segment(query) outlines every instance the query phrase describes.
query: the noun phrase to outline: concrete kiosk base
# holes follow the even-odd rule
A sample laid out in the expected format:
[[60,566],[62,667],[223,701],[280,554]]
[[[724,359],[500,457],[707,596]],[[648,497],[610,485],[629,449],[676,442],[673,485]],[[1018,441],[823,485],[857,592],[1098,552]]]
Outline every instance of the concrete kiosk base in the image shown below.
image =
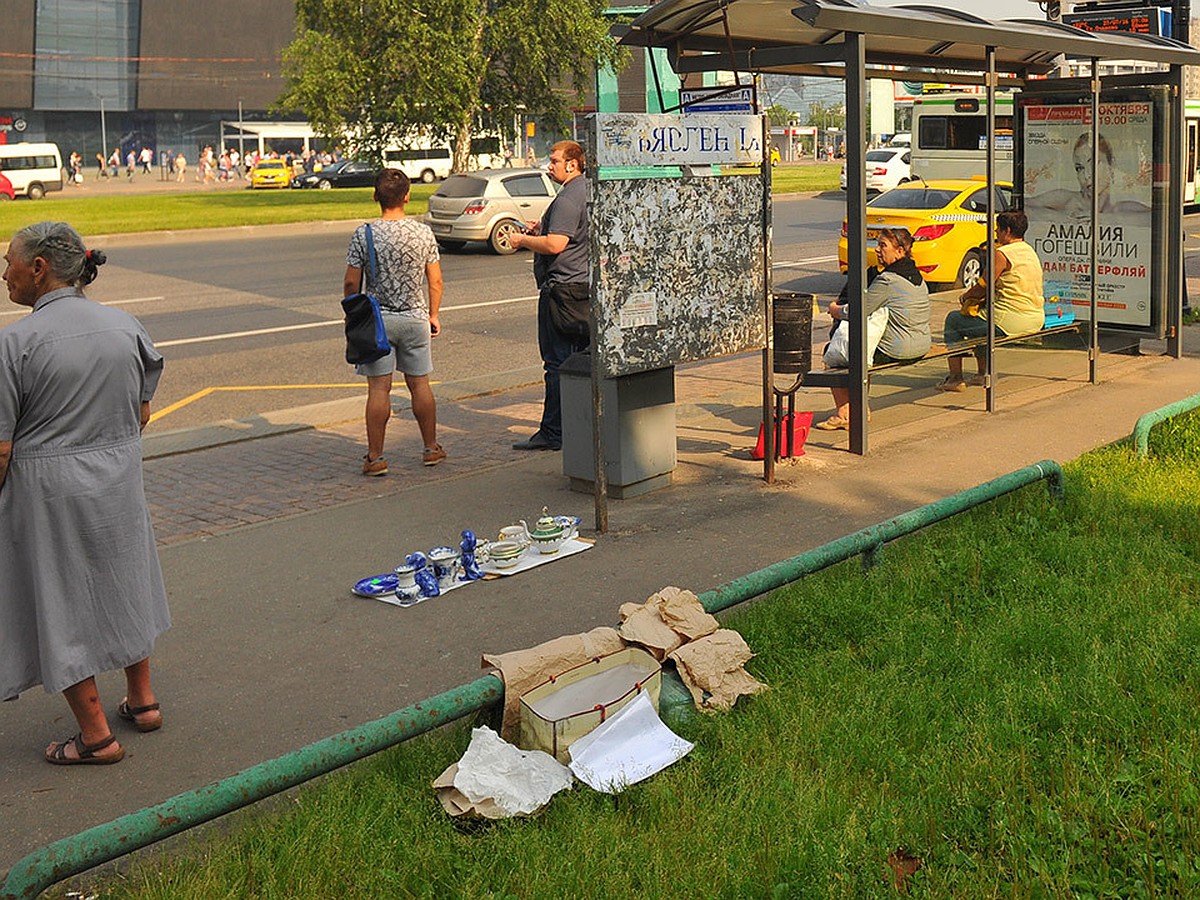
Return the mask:
[[[605,428],[604,432],[608,496],[617,499],[634,497],[669,485],[677,460],[674,367],[603,380],[601,388]],[[563,414],[563,470],[573,490],[594,493],[595,468],[593,446],[590,353],[573,354],[559,367]]]

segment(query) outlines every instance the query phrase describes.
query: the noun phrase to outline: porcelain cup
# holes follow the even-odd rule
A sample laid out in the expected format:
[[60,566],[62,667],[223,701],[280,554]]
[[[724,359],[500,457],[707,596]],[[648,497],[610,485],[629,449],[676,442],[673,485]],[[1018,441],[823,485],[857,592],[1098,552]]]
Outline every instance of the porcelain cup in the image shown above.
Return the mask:
[[429,559],[440,588],[444,590],[454,585],[460,570],[460,550],[445,546],[433,548],[429,553]]
[[488,547],[488,557],[491,564],[498,568],[510,568],[516,565],[524,549],[522,545],[514,541],[499,541],[491,543]]
[[527,546],[529,542],[529,537],[526,529],[523,525],[518,524],[506,526],[500,529],[499,536],[499,541],[508,541],[517,543],[523,546]]
[[417,597],[420,591],[415,578],[416,567],[407,563],[395,567],[394,572],[398,576],[397,596],[402,599],[411,599]]

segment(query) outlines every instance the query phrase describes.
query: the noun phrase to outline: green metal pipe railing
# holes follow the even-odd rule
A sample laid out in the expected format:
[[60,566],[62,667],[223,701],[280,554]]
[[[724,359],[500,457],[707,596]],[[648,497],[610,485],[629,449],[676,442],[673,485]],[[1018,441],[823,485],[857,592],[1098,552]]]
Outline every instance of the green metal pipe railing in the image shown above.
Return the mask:
[[[490,674],[389,715],[250,768],[205,787],[180,794],[161,803],[60,840],[22,858],[9,871],[0,891],[0,900],[31,900],[50,885],[327,773],[446,724],[502,703],[504,685],[498,676]],[[1056,462],[1046,460],[924,506],[729,582],[698,597],[708,612],[716,612],[761,595],[857,554],[871,561],[885,543],[1043,479],[1057,498],[1062,494],[1062,470]]]
[[698,597],[706,610],[715,613],[752,597],[761,595],[846,559],[865,554],[869,562],[877,555],[884,544],[973,507],[1041,480],[1047,480],[1053,496],[1061,498],[1063,477],[1058,463],[1046,460],[902,514],[727,583]]
[[403,741],[501,702],[504,688],[498,676],[489,674],[399,711],[260,764],[199,789],[185,792],[158,804],[57,841],[21,859],[9,871],[0,892],[2,900],[30,900],[52,884],[327,773]]
[[1148,447],[1149,435],[1153,426],[1175,416],[1200,407],[1200,394],[1196,394],[1169,405],[1142,415],[1137,421],[1131,434],[1138,456],[1145,459],[1148,455]]

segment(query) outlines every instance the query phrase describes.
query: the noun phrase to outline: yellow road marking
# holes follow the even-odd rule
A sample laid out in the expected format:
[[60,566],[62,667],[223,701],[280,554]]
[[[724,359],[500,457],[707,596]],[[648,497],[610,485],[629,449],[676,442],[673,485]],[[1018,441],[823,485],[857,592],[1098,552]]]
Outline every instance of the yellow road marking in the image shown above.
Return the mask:
[[365,385],[364,381],[355,383],[272,385],[215,386],[203,389],[167,406],[151,415],[149,422],[153,423],[174,412],[198,400],[217,392],[252,391],[304,390],[325,389],[362,389]]

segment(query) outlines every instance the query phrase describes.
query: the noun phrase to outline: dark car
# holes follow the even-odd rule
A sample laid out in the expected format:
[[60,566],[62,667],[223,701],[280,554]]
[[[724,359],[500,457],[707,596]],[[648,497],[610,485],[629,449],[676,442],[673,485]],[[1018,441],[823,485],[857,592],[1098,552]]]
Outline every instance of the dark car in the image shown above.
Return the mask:
[[293,188],[306,188],[329,189],[335,187],[373,187],[380,168],[365,162],[349,160],[335,162],[325,166],[319,171],[304,174],[294,177],[289,184]]

